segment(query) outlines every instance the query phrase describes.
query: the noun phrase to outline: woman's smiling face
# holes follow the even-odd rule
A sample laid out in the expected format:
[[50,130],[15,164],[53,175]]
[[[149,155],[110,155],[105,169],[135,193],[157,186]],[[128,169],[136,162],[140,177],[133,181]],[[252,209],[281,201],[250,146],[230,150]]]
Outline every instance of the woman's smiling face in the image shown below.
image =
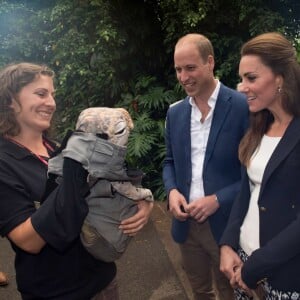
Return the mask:
[[252,112],[257,112],[266,109],[272,111],[272,108],[277,106],[278,104],[281,105],[281,101],[280,90],[282,86],[282,77],[274,74],[272,70],[262,62],[259,56],[253,55],[246,55],[241,58],[239,68],[239,74],[242,80],[238,86],[238,90],[246,95],[248,100],[249,110]]
[[42,132],[50,127],[50,124],[54,111],[55,113],[56,105],[54,98],[54,91],[53,80],[50,76],[40,75],[36,80],[25,86],[21,90],[17,96],[17,99],[12,101],[11,107],[15,110],[16,118],[21,128],[21,131],[27,130],[39,132]]

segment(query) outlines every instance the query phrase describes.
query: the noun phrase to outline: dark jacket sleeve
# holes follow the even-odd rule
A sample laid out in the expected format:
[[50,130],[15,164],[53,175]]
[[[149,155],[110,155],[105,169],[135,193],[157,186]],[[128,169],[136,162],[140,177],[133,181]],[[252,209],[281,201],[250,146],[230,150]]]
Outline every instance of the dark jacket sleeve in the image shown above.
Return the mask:
[[288,226],[276,236],[265,245],[259,249],[255,250],[244,264],[242,270],[242,277],[244,282],[251,288],[256,288],[257,282],[265,278],[270,278],[277,270],[295,257],[300,254],[300,245],[299,241],[300,231],[300,215]]
[[250,199],[250,194],[249,181],[246,170],[247,169],[243,168],[242,175],[242,180],[241,189],[233,204],[233,205],[227,225],[221,238],[219,244],[222,245],[226,245],[230,246],[234,249],[237,250],[239,246],[240,228],[247,213]]
[[177,187],[175,175],[174,164],[172,150],[170,138],[170,126],[169,115],[169,111],[168,111],[166,119],[165,137],[166,153],[163,165],[163,179],[166,191],[168,197],[170,190]]
[[85,198],[89,190],[89,187],[87,181],[87,172],[80,163],[68,158],[64,158],[62,182],[54,189],[36,212],[31,217],[31,221],[34,228],[48,244],[60,251],[63,251],[79,236],[83,222],[88,212],[88,207]]
[[[272,278],[276,272],[285,266],[295,258],[296,259],[300,252],[300,245],[299,241],[300,229],[300,215],[298,214],[295,220],[292,222],[279,233],[258,249],[252,253],[244,264],[242,270],[242,278],[249,288],[256,288],[258,282],[265,278]],[[227,226],[226,227],[219,244],[231,246],[233,249],[238,250],[239,245],[240,228],[247,213],[250,199],[249,180],[245,169],[243,177],[241,191],[234,203]]]

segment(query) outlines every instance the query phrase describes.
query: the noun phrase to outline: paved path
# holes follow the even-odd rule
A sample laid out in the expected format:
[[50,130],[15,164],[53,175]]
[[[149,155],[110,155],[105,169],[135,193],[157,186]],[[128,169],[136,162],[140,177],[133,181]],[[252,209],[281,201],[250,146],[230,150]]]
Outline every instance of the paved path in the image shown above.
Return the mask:
[[[187,300],[191,299],[191,291],[185,275],[181,268],[180,259],[177,245],[170,239],[170,216],[165,210],[165,203],[156,202],[153,211],[151,219],[139,235],[132,240],[126,252],[121,259],[117,261],[118,269],[118,279],[120,291],[120,300]],[[0,300],[20,300],[21,298],[16,289],[13,262],[13,254],[7,241],[0,238],[0,270],[7,272],[10,279],[10,284],[6,287],[0,287]]]

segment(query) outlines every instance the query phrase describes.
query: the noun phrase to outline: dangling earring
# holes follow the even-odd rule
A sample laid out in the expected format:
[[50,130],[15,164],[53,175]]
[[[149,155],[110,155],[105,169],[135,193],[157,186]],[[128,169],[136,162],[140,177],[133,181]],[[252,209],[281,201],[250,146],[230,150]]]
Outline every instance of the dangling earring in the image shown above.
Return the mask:
[[282,88],[279,86],[277,90],[278,90],[278,93],[281,93],[282,92]]

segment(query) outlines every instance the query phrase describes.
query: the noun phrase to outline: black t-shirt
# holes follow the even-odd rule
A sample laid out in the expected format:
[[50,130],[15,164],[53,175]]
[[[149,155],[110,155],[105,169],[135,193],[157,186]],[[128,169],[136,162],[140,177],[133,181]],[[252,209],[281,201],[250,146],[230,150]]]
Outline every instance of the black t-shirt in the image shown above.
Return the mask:
[[[109,284],[116,274],[116,267],[114,263],[106,263],[95,259],[85,250],[80,241],[78,229],[78,236],[66,246],[62,252],[58,250],[49,243],[37,254],[31,254],[24,251],[11,242],[13,248],[16,254],[15,258],[16,276],[18,288],[24,299],[88,300],[99,291]],[[47,166],[26,149],[10,141],[0,137],[0,235],[5,236],[14,228],[36,213],[36,203],[42,199],[45,190],[47,179]],[[47,223],[43,225],[41,232],[48,223],[53,233],[57,230],[56,244],[59,240],[61,220],[55,218],[51,220],[47,219]],[[60,211],[60,216],[64,216],[64,211]],[[57,192],[57,197],[62,196]],[[80,228],[81,224],[76,227]]]

